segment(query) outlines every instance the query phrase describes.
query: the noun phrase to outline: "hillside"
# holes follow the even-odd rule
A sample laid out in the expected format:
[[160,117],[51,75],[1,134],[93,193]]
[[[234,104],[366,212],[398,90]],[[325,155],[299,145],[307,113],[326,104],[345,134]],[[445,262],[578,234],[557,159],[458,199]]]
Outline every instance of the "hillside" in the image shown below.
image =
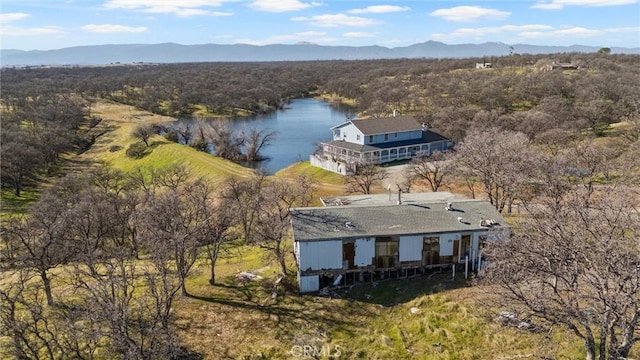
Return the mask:
[[[584,358],[583,345],[571,331],[557,324],[527,330],[503,325],[495,317],[495,312],[516,310],[502,307],[489,309],[486,305],[495,298],[493,289],[458,277],[452,279],[450,269],[394,281],[380,281],[335,290],[325,294],[299,295],[291,284],[295,283],[294,262],[289,247],[286,251],[289,274],[276,297],[273,292],[279,269],[270,252],[257,246],[235,241],[225,244],[216,265],[216,286],[209,285],[209,265],[204,245],[198,248],[196,262],[185,283],[190,295],[177,295],[171,304],[171,329],[192,358],[205,359],[234,358],[252,359],[283,358],[449,359]],[[217,186],[228,176],[249,177],[253,172],[236,164],[170,141],[158,135],[151,137],[146,155],[137,160],[125,156],[126,149],[137,140],[130,134],[138,125],[171,122],[174,118],[150,113],[135,107],[105,100],[98,100],[90,104],[90,117],[102,119],[88,131],[95,141],[89,149],[79,155],[66,154],[60,165],[81,173],[102,162],[128,172],[140,167],[162,167],[173,164],[185,165],[193,175],[204,177]],[[630,160],[636,154],[624,135],[631,136],[637,122],[607,124],[596,136],[586,136],[597,129],[584,128],[585,138],[593,138],[594,150],[619,149],[620,153],[607,154],[606,179],[596,179],[598,183],[629,175],[637,169]],[[45,314],[73,310],[73,300],[93,300],[91,296],[83,298],[73,281],[80,278],[77,265],[62,262],[49,269],[55,299],[65,306],[42,307]],[[312,176],[318,184],[315,196],[343,194],[345,187],[340,176],[309,166],[309,162],[301,162],[280,171],[273,177],[291,181],[301,174]],[[139,295],[151,288],[143,271],[153,266],[151,251],[140,253],[140,259],[126,258],[123,264],[132,270],[131,285]],[[487,90],[490,84],[482,79],[498,73],[497,69],[485,70],[464,69],[444,73],[445,79],[464,76],[457,84],[480,84]],[[552,72],[542,74],[549,89],[557,89],[564,80],[585,79],[565,89],[585,89],[591,82],[585,81],[595,70],[558,76]],[[535,106],[512,94],[532,94],[536,88],[513,85],[510,97],[502,98],[489,92],[481,100],[501,99],[504,108],[529,108]],[[493,118],[485,114],[485,122],[533,126],[524,129],[540,130],[535,124],[551,125],[544,117],[517,119],[505,116]],[[453,93],[454,87],[450,83],[437,87],[436,77],[425,74],[425,89],[436,89],[433,99],[463,99]],[[537,79],[538,72],[507,71],[490,79],[496,81],[493,88],[501,91],[509,78],[516,85],[518,77]],[[19,273],[8,267],[3,269],[0,290],[15,290]],[[622,89],[623,79],[634,84],[632,76],[621,76],[620,82],[595,78],[598,88]],[[435,113],[434,119],[450,125],[450,119],[461,119],[461,113]],[[393,76],[380,76],[379,94],[388,94]],[[44,303],[39,280],[37,276],[23,283],[39,292],[38,304]],[[80,321],[75,333],[89,337],[97,330]],[[92,344],[90,339],[86,342],[96,349],[95,358],[110,358],[102,344]],[[90,202],[74,214],[79,215],[102,211]],[[535,143],[536,148],[553,150],[557,140]],[[469,115],[469,122],[456,124],[466,131],[472,122],[484,120]],[[45,324],[40,317],[36,325],[58,330],[58,324]],[[597,119],[608,111],[593,103]],[[2,348],[0,358],[10,358],[15,355]],[[457,193],[466,187],[461,183],[448,189]],[[640,349],[637,344],[631,351],[631,357],[640,355]],[[151,235],[152,249],[162,243]],[[409,85],[414,77],[396,77]],[[32,319],[21,317],[18,324],[30,324]],[[143,213],[146,202],[133,211]],[[461,107],[450,103],[448,109],[456,110]],[[284,242],[288,248],[292,243],[288,236]],[[106,284],[106,276],[94,283]],[[3,337],[1,346],[13,340]],[[493,110],[497,107],[494,103],[485,105]],[[378,184],[374,192],[385,191]],[[31,202],[38,196],[29,192]],[[519,208],[511,220],[521,215]],[[44,180],[52,182],[57,178],[53,176]],[[542,81],[528,83],[541,86]],[[16,69],[15,73],[30,72]],[[568,137],[558,140],[567,143]],[[34,69],[38,72],[52,69]]]
[[[475,44],[458,44],[452,45],[434,41],[429,41],[404,47],[389,48],[380,46],[328,46],[305,43],[293,45],[274,44],[261,46],[242,44],[227,45],[223,44],[184,45],[173,43],[82,46],[42,51],[37,50],[27,51],[4,49],[0,51],[0,63],[4,66],[75,65],[89,65],[149,63],[229,62],[256,62],[331,60],[399,59],[404,58],[457,58],[495,56],[505,56],[512,53],[525,54],[578,53],[596,53],[599,47],[577,45],[569,46],[545,46],[522,44],[489,43]],[[640,48],[611,48],[612,53],[640,54]]]

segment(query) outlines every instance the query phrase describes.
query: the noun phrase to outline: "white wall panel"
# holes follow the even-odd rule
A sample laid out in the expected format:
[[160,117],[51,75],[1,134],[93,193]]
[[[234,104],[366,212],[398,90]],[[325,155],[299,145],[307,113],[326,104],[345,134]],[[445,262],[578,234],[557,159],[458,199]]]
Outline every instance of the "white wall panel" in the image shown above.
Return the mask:
[[300,271],[330,269],[341,269],[343,264],[342,244],[342,240],[334,240],[330,241],[309,241],[299,242],[299,267]]
[[312,275],[310,276],[299,276],[299,289],[301,293],[319,291],[319,276],[317,275]]
[[399,245],[399,262],[410,261],[418,261],[422,260],[423,236],[421,235],[415,235],[411,236],[400,236]]
[[453,254],[454,240],[459,239],[460,235],[458,234],[442,234],[440,237],[440,256],[451,256],[455,255]]
[[375,238],[366,238],[364,239],[356,239],[355,244],[355,254],[354,265],[359,266],[368,266],[373,264],[373,259],[375,256]]

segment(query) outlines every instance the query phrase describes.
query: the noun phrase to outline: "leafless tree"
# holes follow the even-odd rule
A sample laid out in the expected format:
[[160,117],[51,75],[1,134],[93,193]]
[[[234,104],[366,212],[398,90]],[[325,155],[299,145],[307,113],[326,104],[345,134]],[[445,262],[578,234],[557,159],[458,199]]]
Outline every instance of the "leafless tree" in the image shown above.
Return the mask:
[[383,168],[373,163],[365,162],[357,165],[355,173],[351,174],[345,175],[344,180],[347,187],[347,192],[355,193],[360,192],[364,194],[370,194],[371,188],[374,184],[385,179],[389,173]]
[[6,350],[11,349],[14,357],[18,359],[39,358],[56,359],[62,352],[58,345],[53,323],[47,315],[47,310],[43,303],[41,286],[29,285],[29,281],[32,276],[29,271],[19,271],[11,275],[11,281],[9,281],[0,288],[0,322],[3,336],[7,336]]
[[258,204],[257,215],[254,225],[254,231],[257,243],[261,247],[271,251],[280,265],[281,275],[286,276],[286,254],[287,250],[285,240],[290,232],[290,209],[294,206],[308,206],[313,196],[313,182],[308,178],[301,175],[295,182],[279,179],[275,179],[268,182],[261,188],[260,201]]
[[235,177],[230,177],[225,183],[222,196],[229,204],[232,204],[234,211],[234,215],[241,228],[244,241],[247,245],[253,243],[254,238],[253,233],[254,225],[260,198],[261,190],[265,183],[266,179],[265,175],[256,175],[247,179],[243,179]]
[[144,143],[148,148],[149,144],[149,138],[155,134],[154,125],[148,124],[140,124],[133,130],[131,135],[135,138],[140,140],[144,142]]
[[640,229],[640,221],[637,205],[627,200],[629,196],[633,196],[631,189],[609,187],[594,195],[592,201],[584,202],[584,189],[575,186],[560,202],[543,202],[532,208],[531,216],[519,223],[517,231],[512,238],[493,242],[483,251],[489,264],[480,278],[486,283],[498,286],[502,306],[521,313],[521,317],[537,319],[549,325],[560,324],[567,327],[582,340],[589,360],[594,359],[598,353],[601,360],[626,358],[633,344],[640,340],[640,244],[637,240]]
[[177,274],[179,278],[182,295],[187,296],[186,279],[198,256],[198,245],[205,242],[206,238],[209,234],[207,227],[213,214],[210,209],[210,205],[212,190],[210,185],[202,180],[187,182],[176,188],[169,188],[165,191],[159,192],[147,199],[145,205],[141,210],[139,226],[139,235],[146,247],[150,251],[155,263],[163,263],[174,262]]
[[529,183],[531,176],[531,171],[536,169],[532,164],[535,154],[531,151],[528,139],[525,134],[493,129],[482,131],[472,131],[458,147],[454,161],[458,167],[462,168],[461,172],[470,177],[476,178],[482,183],[484,190],[492,205],[499,211],[503,211],[506,206],[509,213],[514,200],[520,195],[520,191]]
[[255,161],[262,160],[262,156],[260,155],[260,151],[266,146],[272,143],[275,139],[277,133],[274,131],[270,131],[265,129],[261,130],[255,129],[257,128],[252,128],[245,133],[244,137],[245,139],[244,144],[244,148],[245,152],[244,156],[247,161]]
[[228,160],[238,160],[241,156],[241,150],[245,140],[244,135],[235,133],[229,121],[219,120],[211,124],[211,133],[210,131],[208,142],[213,146],[215,155]]
[[66,203],[59,197],[47,192],[31,210],[28,218],[15,218],[9,223],[6,235],[14,238],[19,247],[19,261],[26,266],[35,270],[42,281],[47,303],[52,306],[54,302],[51,285],[50,270],[73,259],[76,254],[76,248],[67,233],[68,217]]
[[451,155],[448,153],[444,153],[439,151],[435,151],[430,156],[426,155],[417,156],[412,159],[407,168],[405,176],[414,181],[425,181],[429,186],[433,192],[437,192],[444,183],[446,178],[451,175]]
[[190,143],[193,136],[193,127],[190,121],[180,121],[173,124],[172,128],[180,137],[184,144],[188,144]]
[[180,288],[179,282],[175,275],[166,271],[168,267],[164,263],[159,270],[154,262],[151,266],[140,266],[130,262],[128,249],[120,248],[112,252],[112,257],[100,260],[100,274],[89,271],[80,263],[76,264],[71,271],[75,291],[74,296],[82,300],[73,306],[86,312],[85,316],[90,317],[99,323],[100,339],[107,350],[123,358],[169,358],[177,354],[178,348],[177,339],[170,325],[172,304],[176,294]]
[[215,266],[220,254],[223,245],[236,237],[232,228],[234,221],[234,208],[231,202],[227,199],[223,198],[218,198],[211,206],[212,215],[207,218],[205,226],[205,233],[201,242],[205,246],[210,266],[210,276],[209,283],[214,286],[216,282],[216,277]]

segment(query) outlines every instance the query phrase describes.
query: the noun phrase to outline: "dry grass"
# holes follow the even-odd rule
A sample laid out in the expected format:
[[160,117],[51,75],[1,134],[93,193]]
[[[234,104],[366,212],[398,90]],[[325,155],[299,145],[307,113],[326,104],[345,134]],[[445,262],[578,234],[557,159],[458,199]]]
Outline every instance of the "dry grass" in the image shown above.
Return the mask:
[[[208,265],[204,259],[198,262],[194,272],[187,281],[187,287],[192,296],[178,298],[175,305],[175,323],[184,345],[208,359],[235,358],[311,358],[300,351],[323,358],[339,354],[341,359],[502,359],[526,356],[567,359],[584,357],[581,346],[569,332],[557,328],[550,335],[503,327],[485,314],[482,304],[488,295],[483,288],[467,286],[462,280],[451,281],[448,274],[358,286],[340,291],[341,298],[328,298],[311,295],[298,295],[294,289],[273,299],[272,288],[278,267],[262,249],[246,246],[229,247],[216,267],[219,285],[209,286]],[[105,162],[127,171],[139,166],[165,166],[172,163],[186,164],[195,175],[218,181],[230,175],[247,176],[251,171],[232,163],[178,144],[170,143],[158,136],[152,138],[151,153],[139,160],[128,159],[124,154],[127,146],[136,141],[130,135],[137,124],[169,122],[174,119],[150,114],[122,104],[99,101],[92,106],[92,114],[104,119],[95,129],[97,140],[92,149],[70,161],[78,171],[97,163]],[[276,177],[293,178],[302,173],[316,179],[318,196],[344,194],[343,177],[323,170],[311,168],[306,161],[277,172]],[[263,278],[246,284],[236,281],[235,275],[241,271],[251,271]],[[61,268],[54,271],[54,285],[61,283],[65,271]],[[461,192],[463,186],[455,186],[447,190]],[[58,287],[55,294],[62,296],[64,287]],[[290,274],[289,283],[295,283],[295,276]],[[289,268],[294,269],[293,259],[289,259]],[[640,356],[640,350],[635,349],[634,357]],[[418,313],[412,314],[411,308],[416,308]],[[120,150],[112,151],[118,145]]]

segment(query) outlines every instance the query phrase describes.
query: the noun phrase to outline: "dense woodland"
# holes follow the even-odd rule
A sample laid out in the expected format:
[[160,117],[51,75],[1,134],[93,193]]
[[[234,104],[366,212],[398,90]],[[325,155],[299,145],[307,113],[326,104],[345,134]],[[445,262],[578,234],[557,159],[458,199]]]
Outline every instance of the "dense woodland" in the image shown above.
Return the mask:
[[[475,196],[487,198],[500,212],[519,215],[514,237],[486,249],[491,265],[480,282],[501,289],[508,306],[543,321],[544,326],[563,325],[584,342],[587,358],[614,359],[625,357],[640,338],[640,246],[638,242],[638,186],[640,171],[640,56],[594,54],[516,55],[492,59],[493,69],[474,69],[477,59],[438,59],[260,63],[208,63],[62,68],[2,69],[2,187],[16,195],[57,176],[26,213],[5,217],[2,228],[2,265],[13,280],[0,288],[0,320],[11,354],[17,358],[99,358],[114,354],[120,358],[162,358],[190,356],[174,332],[172,316],[175,297],[189,295],[186,282],[199,255],[206,254],[212,285],[216,283],[215,264],[223,245],[232,241],[260,246],[271,254],[287,287],[286,244],[289,228],[289,207],[309,204],[313,196],[314,181],[304,177],[291,181],[256,176],[245,179],[232,178],[216,186],[191,176],[186,168],[142,169],[128,175],[104,166],[84,174],[64,176],[62,154],[87,151],[100,134],[89,131],[103,120],[91,116],[92,99],[103,98],[132,105],[153,112],[174,116],[231,117],[277,109],[290,98],[320,94],[352,99],[363,116],[390,115],[394,109],[414,116],[456,142],[454,152],[414,160],[407,169],[405,188],[423,186],[435,191],[455,185]],[[358,173],[346,179],[346,191],[369,193],[376,181],[386,178],[385,170],[364,164]],[[581,70],[545,71],[552,60],[580,65]],[[51,284],[51,273],[64,264],[64,284]],[[131,135],[146,142],[148,128]],[[55,296],[54,286],[61,286],[66,296]]]

